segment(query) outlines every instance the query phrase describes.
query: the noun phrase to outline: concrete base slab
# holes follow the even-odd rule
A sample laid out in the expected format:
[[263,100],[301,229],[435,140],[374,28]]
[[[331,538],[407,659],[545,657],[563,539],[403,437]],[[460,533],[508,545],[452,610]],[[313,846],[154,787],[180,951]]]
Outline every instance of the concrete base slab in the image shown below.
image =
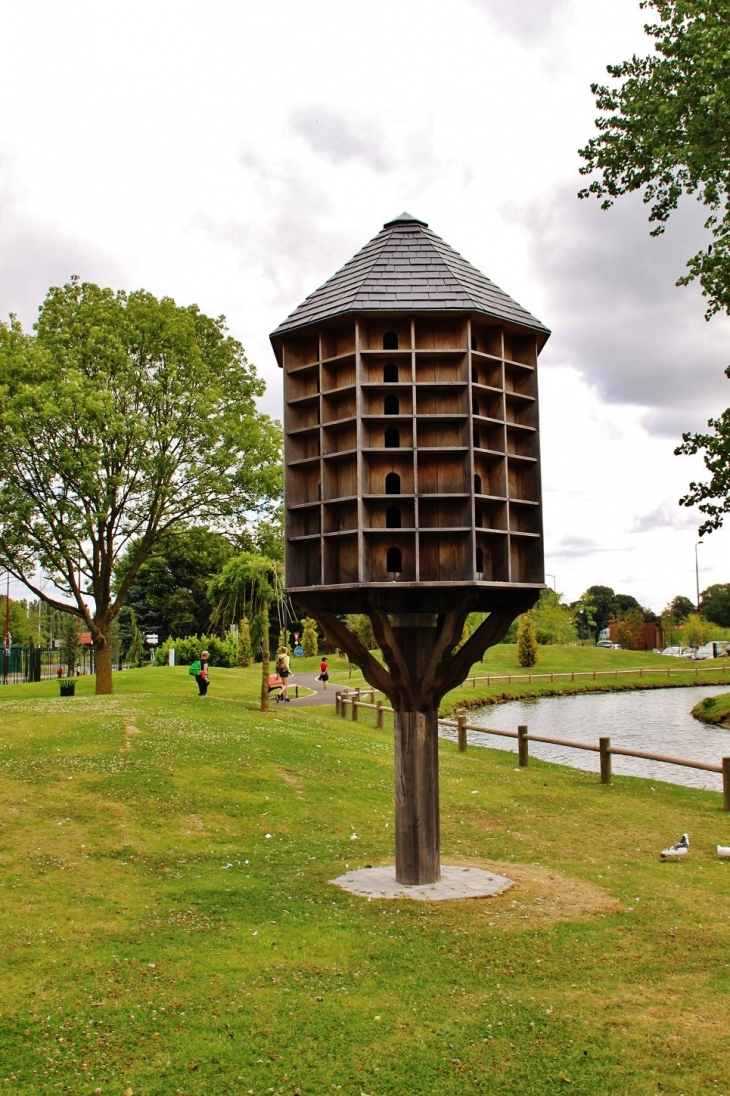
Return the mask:
[[424,901],[454,900],[487,897],[499,894],[513,885],[513,881],[506,877],[497,875],[476,867],[441,866],[441,881],[433,884],[407,886],[396,882],[394,866],[360,869],[346,873],[330,882],[353,894],[371,899],[412,899]]

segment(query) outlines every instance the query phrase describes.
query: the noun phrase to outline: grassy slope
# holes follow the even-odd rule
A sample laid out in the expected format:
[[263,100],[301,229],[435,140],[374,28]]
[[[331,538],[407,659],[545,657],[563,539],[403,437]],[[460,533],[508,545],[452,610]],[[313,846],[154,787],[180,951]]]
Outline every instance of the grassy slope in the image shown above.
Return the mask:
[[[520,773],[509,754],[482,750],[463,755],[442,741],[442,857],[512,864],[521,883],[493,901],[435,904],[366,902],[333,888],[326,881],[349,867],[392,861],[392,750],[389,732],[342,722],[326,711],[288,706],[264,716],[256,711],[257,672],[215,670],[209,698],[199,700],[185,670],[158,669],[120,674],[113,698],[94,698],[84,680],[75,699],[59,700],[56,683],[0,689],[0,906],[4,930],[0,1008],[3,1089],[17,1094],[42,1092],[168,1094],[292,1093],[545,1094],[564,1088],[584,1094],[726,1093],[730,979],[730,869],[711,855],[714,843],[730,841],[730,825],[715,794],[626,779],[603,789],[591,775],[536,763]],[[684,864],[660,864],[656,852],[687,829],[694,849]],[[518,865],[540,864],[544,871],[522,879]]]

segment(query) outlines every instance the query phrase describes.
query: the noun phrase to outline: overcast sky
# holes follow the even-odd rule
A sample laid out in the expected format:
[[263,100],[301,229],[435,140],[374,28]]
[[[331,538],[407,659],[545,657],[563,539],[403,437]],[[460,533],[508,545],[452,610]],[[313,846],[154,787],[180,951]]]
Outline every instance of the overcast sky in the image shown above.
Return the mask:
[[[593,133],[592,80],[603,80],[606,64],[649,50],[638,0],[308,0],[206,0],[129,0],[125,3],[27,1],[4,7],[0,81],[0,316],[15,311],[29,327],[48,287],[73,275],[126,289],[142,288],[224,315],[269,385],[263,409],[281,417],[281,380],[267,339],[270,330],[403,209],[418,217],[552,329],[540,372],[547,569],[570,601],[595,582],[612,586],[659,610],[679,592],[694,599],[697,515],[676,505],[689,480],[702,476],[702,463],[672,456],[682,430],[699,427],[730,403],[728,319],[705,322],[701,295],[673,285],[703,238],[701,211],[690,202],[660,241],[649,239],[642,202],[625,199],[610,213],[577,198],[579,149]],[[730,530],[709,536],[699,551],[701,586],[730,581]]]

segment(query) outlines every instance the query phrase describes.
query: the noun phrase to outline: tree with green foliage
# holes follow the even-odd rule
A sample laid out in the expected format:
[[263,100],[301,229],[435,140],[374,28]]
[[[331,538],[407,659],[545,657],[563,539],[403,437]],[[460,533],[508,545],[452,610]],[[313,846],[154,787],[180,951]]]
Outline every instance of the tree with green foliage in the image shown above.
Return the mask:
[[671,616],[675,623],[680,623],[686,619],[690,614],[696,611],[696,607],[692,601],[687,597],[683,595],[678,595],[673,598],[664,611],[664,615]]
[[[162,641],[169,636],[206,634],[210,627],[213,606],[208,598],[208,585],[211,579],[242,546],[236,547],[229,537],[202,527],[174,528],[159,540],[140,567],[126,597],[126,606],[134,610],[138,624],[143,632],[156,632]],[[127,574],[137,546],[132,544],[120,561],[114,573],[113,591],[118,590]]]
[[239,621],[237,651],[237,665],[241,667],[246,667],[250,665],[253,660],[253,656],[249,621],[245,616]]
[[[682,433],[683,443],[675,449],[675,455],[695,455],[702,453],[705,467],[710,474],[710,480],[705,482],[690,481],[688,493],[679,500],[680,504],[687,507],[697,506],[698,510],[706,516],[706,520],[699,525],[698,532],[700,536],[708,535],[722,526],[726,514],[730,513],[730,407],[719,416],[708,420],[708,426],[712,433]],[[730,380],[730,365],[724,371]]]
[[369,615],[363,614],[348,614],[345,619],[348,630],[357,635],[363,645],[367,650],[371,650],[375,648],[376,644]]
[[[34,642],[34,633],[33,624],[29,616],[27,603],[23,600],[9,598],[9,628],[13,644],[18,644],[26,646]],[[4,634],[6,609],[6,595],[0,595],[0,619]]]
[[[0,326],[0,422],[4,455],[0,470],[0,562],[45,602],[77,614],[91,633],[95,652],[97,694],[112,692],[110,630],[144,561],[159,539],[184,522],[211,525],[232,519],[247,521],[279,499],[281,486],[280,429],[257,410],[255,401],[265,389],[238,342],[226,333],[224,318],[208,318],[195,306],[179,307],[169,298],[157,299],[147,292],[116,292],[74,279],[63,287],[49,289],[32,336],[24,333],[16,318]],[[122,555],[133,546],[127,572],[115,593],[112,588],[114,571]],[[35,580],[41,566],[70,607]]]
[[702,615],[706,620],[725,628],[730,628],[730,583],[715,584],[702,591],[700,601]]
[[622,612],[611,622],[613,635],[616,641],[626,650],[643,650],[643,635],[644,617],[640,608],[632,608]]
[[590,603],[596,635],[607,627],[615,612],[615,607],[614,603],[615,593],[612,588],[600,585],[595,585],[588,588],[578,601],[570,607],[580,612],[580,608]]
[[579,196],[596,196],[607,210],[618,196],[639,191],[648,207],[653,236],[660,235],[684,195],[700,201],[708,211],[706,226],[712,237],[712,246],[698,251],[687,263],[689,273],[678,280],[681,285],[698,278],[708,302],[708,315],[730,310],[730,147],[727,140],[727,120],[730,113],[730,29],[727,0],[642,0],[640,7],[654,9],[660,21],[645,25],[645,32],[653,41],[654,53],[606,67],[613,85],[591,85],[601,115],[595,122],[598,132],[579,153],[586,163],[579,169],[584,176],[595,176]]
[[525,668],[530,668],[535,666],[538,656],[538,645],[531,613],[525,613],[520,618],[517,633],[517,654],[519,665]]
[[555,644],[566,645],[576,642],[577,635],[573,620],[573,612],[570,607],[562,603],[561,595],[548,588],[541,590],[539,601],[530,612],[538,644],[548,645]]
[[70,614],[66,614],[64,622],[59,656],[61,664],[66,667],[66,673],[69,678],[74,676],[80,654],[79,621],[77,617]]
[[145,664],[145,657],[144,638],[138,626],[134,612],[131,609],[129,614],[130,626],[130,641],[127,650],[127,660],[133,668],[139,668]]
[[710,638],[712,629],[709,623],[696,613],[692,613],[683,621],[681,632],[684,645],[694,647],[699,647],[706,643]]
[[302,646],[305,657],[312,657],[316,656],[318,649],[318,635],[316,622],[311,618],[302,618],[303,633],[301,639]]
[[268,681],[270,670],[269,606],[283,598],[281,567],[279,563],[258,553],[243,552],[228,561],[221,572],[209,582],[209,596],[215,605],[214,616],[218,619],[223,619],[229,614],[233,620],[245,614],[251,622],[251,639],[254,646],[260,641],[262,656],[262,677],[260,709],[266,712],[269,708]]
[[[690,196],[705,205],[708,215],[705,224],[712,240],[687,261],[688,273],[678,279],[681,286],[697,278],[708,301],[707,318],[721,311],[730,312],[730,151],[727,122],[730,111],[730,23],[727,0],[642,0],[641,8],[653,8],[660,21],[645,26],[646,33],[654,42],[654,53],[607,67],[613,85],[591,85],[601,115],[595,123],[599,133],[580,152],[585,162],[580,171],[587,176],[595,176],[579,196],[597,196],[606,210],[618,196],[639,191],[650,210],[651,235],[660,235],[683,197]],[[719,528],[730,511],[730,408],[708,422],[709,432],[683,433],[683,443],[675,449],[675,455],[701,455],[710,477],[707,482],[690,482],[688,493],[679,500],[681,506],[697,506],[706,519],[699,527],[700,536]]]
[[[283,504],[275,509],[267,516],[266,520],[258,523],[254,526],[250,534],[252,542],[251,549],[283,565],[284,560],[284,517]],[[241,549],[247,546],[240,545]]]
[[572,604],[571,608],[579,615],[581,607],[590,609],[595,627],[596,635],[608,627],[609,623],[620,618],[633,611],[637,611],[641,614],[643,622],[645,613],[652,615],[649,610],[644,610],[636,598],[631,595],[621,594],[616,594],[612,588],[605,586],[595,585],[588,588],[578,602]]

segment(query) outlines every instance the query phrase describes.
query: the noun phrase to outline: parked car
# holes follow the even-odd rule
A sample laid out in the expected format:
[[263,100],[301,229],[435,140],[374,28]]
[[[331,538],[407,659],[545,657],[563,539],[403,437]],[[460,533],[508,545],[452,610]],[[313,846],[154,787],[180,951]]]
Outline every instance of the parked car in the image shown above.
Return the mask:
[[696,658],[697,648],[693,647],[689,647],[682,650],[681,658],[691,659]]
[[609,640],[599,640],[596,645],[599,648],[610,649],[614,647],[613,643]]
[[661,654],[665,656],[678,657],[682,657],[682,646],[669,646],[662,650]]
[[697,649],[693,656],[695,660],[700,660],[725,657],[728,653],[730,645],[722,641],[711,641]]

